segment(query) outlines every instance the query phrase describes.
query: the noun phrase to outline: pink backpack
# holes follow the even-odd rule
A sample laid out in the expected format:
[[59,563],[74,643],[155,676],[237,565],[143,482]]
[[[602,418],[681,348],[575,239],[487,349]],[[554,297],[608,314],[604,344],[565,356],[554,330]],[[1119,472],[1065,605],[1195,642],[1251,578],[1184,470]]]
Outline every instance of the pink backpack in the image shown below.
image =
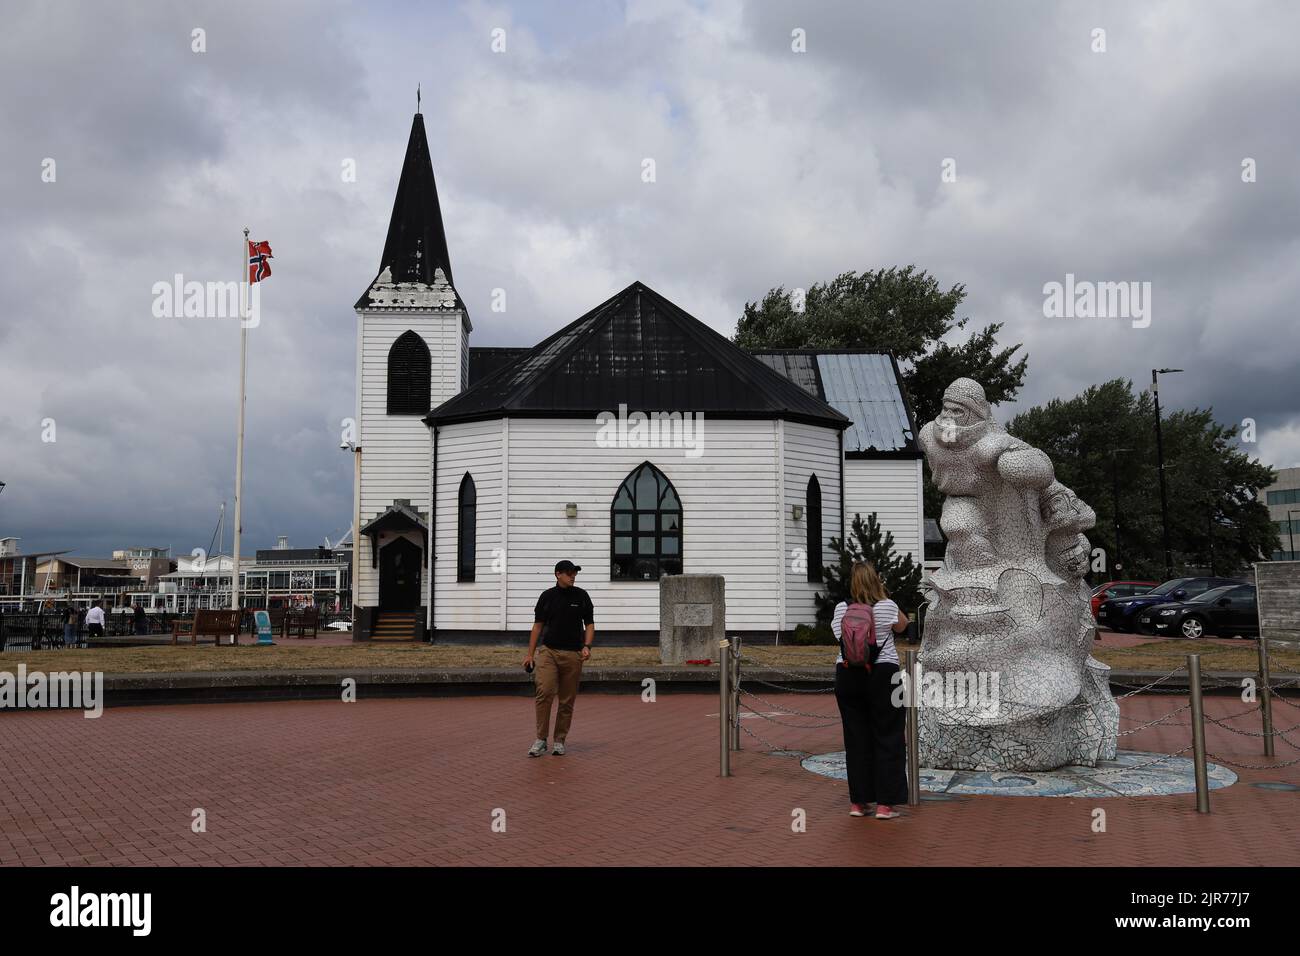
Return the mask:
[[841,623],[841,652],[845,665],[851,667],[861,667],[870,671],[880,653],[881,649],[877,643],[873,609],[871,605],[859,603],[849,603]]

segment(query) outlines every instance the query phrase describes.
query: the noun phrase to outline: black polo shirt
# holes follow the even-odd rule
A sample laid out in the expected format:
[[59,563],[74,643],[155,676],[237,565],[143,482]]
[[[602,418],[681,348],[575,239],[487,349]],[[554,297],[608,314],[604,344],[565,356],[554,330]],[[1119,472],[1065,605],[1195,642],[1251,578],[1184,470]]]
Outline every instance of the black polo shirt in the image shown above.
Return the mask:
[[583,645],[586,624],[593,622],[594,609],[591,600],[586,591],[576,585],[565,588],[556,585],[541,593],[535,608],[535,621],[544,623],[540,643],[556,650],[580,650]]

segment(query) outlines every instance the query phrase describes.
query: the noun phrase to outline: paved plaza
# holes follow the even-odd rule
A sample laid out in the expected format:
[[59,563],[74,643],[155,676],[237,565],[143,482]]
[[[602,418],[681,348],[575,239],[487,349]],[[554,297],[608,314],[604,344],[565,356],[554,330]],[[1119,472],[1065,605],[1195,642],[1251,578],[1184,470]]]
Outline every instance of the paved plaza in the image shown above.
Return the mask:
[[[845,783],[808,772],[793,757],[762,754],[748,735],[728,780],[718,777],[717,699],[703,694],[662,694],[651,704],[637,696],[589,693],[579,698],[568,756],[527,759],[533,702],[527,697],[475,697],[334,702],[317,701],[112,708],[95,720],[74,712],[11,712],[0,719],[0,865],[529,865],[548,864],[695,865],[1282,865],[1300,861],[1300,791],[1252,787],[1255,782],[1300,783],[1298,767],[1238,771],[1240,782],[1212,794],[1212,814],[1197,815],[1194,795],[1105,799],[970,796],[926,802],[895,821],[849,818]],[[775,744],[813,754],[843,749],[838,727],[796,730],[751,717],[743,722]],[[1275,762],[1263,757],[1257,741],[1209,724],[1208,749],[1243,764],[1279,764],[1298,756],[1282,741]],[[1156,726],[1122,738],[1127,749],[1171,753],[1190,743],[1188,726]],[[1124,699],[1122,728],[1138,726],[1185,703],[1185,697],[1162,695]],[[772,695],[768,700],[786,710],[835,713],[830,695]],[[1207,712],[1222,718],[1244,710],[1239,697],[1207,697]],[[1278,726],[1296,724],[1295,707],[1278,704]],[[193,810],[206,810],[206,833],[192,833]],[[1106,833],[1093,833],[1093,809],[1106,810]],[[806,812],[806,832],[791,831],[796,807]],[[1248,715],[1232,725],[1257,733],[1259,721]],[[492,829],[497,810],[504,811],[505,833]]]

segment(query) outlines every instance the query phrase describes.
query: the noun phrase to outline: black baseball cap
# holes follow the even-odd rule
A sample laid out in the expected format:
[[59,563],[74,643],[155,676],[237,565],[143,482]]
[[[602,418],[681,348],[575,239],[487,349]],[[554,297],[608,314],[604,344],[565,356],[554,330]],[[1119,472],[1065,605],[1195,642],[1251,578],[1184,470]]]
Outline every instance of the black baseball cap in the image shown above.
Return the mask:
[[556,573],[565,572],[577,572],[582,570],[581,567],[566,559],[567,560],[562,560],[556,564],[554,569]]

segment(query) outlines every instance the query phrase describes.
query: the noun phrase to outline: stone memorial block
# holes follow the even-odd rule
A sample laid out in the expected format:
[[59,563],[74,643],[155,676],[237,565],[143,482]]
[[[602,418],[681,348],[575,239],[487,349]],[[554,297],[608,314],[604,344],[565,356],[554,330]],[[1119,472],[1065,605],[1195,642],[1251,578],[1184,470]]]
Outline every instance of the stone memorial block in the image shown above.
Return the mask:
[[679,664],[689,660],[720,659],[719,645],[725,634],[725,581],[723,575],[703,574],[664,575],[660,580],[660,643],[661,661],[666,664]]

